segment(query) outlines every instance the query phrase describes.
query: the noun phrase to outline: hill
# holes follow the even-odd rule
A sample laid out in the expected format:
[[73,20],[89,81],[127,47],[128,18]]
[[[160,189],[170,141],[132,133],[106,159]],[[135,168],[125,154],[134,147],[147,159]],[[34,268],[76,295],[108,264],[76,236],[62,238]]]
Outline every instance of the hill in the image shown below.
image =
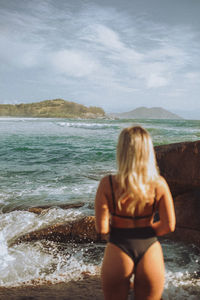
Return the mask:
[[8,104],[0,104],[0,116],[19,117],[41,117],[64,118],[78,118],[76,117],[85,118],[96,118],[101,117],[99,118],[105,117],[105,113],[103,109],[98,107],[87,107],[83,105],[72,102],[66,101],[62,99],[56,99],[52,100],[47,100],[40,102],[31,103],[25,104],[18,104],[14,105]]
[[113,113],[112,115],[118,118],[123,119],[181,119],[183,118],[171,112],[160,107],[147,108],[145,107],[140,107],[131,111],[122,113]]

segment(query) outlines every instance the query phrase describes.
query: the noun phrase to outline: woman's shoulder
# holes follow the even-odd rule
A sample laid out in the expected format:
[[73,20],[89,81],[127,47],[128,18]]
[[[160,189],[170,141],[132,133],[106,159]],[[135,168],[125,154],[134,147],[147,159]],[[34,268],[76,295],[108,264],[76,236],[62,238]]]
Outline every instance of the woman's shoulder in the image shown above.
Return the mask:
[[99,186],[103,189],[107,190],[108,191],[113,188],[114,189],[116,188],[117,184],[116,174],[108,174],[104,176],[103,176],[100,181]]
[[159,175],[156,181],[156,185],[159,186],[163,186],[167,185],[167,182],[163,176]]
[[116,181],[115,176],[114,174],[108,174],[104,176],[103,176],[100,181],[101,186],[102,185],[106,185],[106,186],[110,185],[110,182],[114,183]]
[[[115,183],[114,179],[115,180],[113,175],[108,174],[108,175],[103,176],[100,180],[99,185],[97,190],[97,194],[102,196],[103,194],[108,200],[111,197],[112,189],[115,184]],[[111,182],[110,180],[111,177]]]
[[161,195],[167,191],[168,189],[169,191],[169,187],[168,184],[166,180],[163,176],[160,175],[156,181],[156,191],[157,195]]

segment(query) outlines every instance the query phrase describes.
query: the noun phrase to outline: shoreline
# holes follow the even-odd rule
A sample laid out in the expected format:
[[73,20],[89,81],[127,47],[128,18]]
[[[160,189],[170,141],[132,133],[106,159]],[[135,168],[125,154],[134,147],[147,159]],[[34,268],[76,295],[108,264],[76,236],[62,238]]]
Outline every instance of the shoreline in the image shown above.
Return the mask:
[[99,300],[103,300],[103,294],[101,286],[100,275],[95,275],[91,276],[89,275],[85,275],[84,278],[77,281],[72,280],[72,281],[53,284],[49,283],[38,285],[24,285],[17,287],[0,287],[0,299],[3,300],[48,300],[76,300],[81,299],[85,300],[92,299]]

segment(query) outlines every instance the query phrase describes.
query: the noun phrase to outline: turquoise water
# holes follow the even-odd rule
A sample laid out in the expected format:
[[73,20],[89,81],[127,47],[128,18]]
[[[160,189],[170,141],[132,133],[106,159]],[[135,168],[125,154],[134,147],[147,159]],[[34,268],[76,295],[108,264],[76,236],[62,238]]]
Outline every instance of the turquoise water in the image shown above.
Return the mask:
[[[0,238],[2,250],[0,256],[0,285],[16,285],[34,278],[60,280],[60,273],[65,274],[65,281],[80,275],[80,270],[84,271],[89,269],[91,273],[96,273],[96,264],[92,261],[85,263],[84,253],[92,249],[93,245],[88,245],[82,248],[77,245],[75,254],[68,257],[70,250],[59,252],[56,244],[49,244],[49,249],[53,247],[58,256],[52,257],[51,253],[44,252],[44,242],[17,245],[9,248],[9,240],[24,233],[58,222],[73,219],[86,214],[94,214],[94,198],[99,179],[104,175],[116,171],[115,152],[117,138],[122,128],[135,124],[139,124],[146,128],[151,134],[155,145],[186,141],[192,141],[200,139],[200,121],[186,120],[89,120],[52,119],[0,118],[0,229],[1,227]],[[169,263],[168,279],[166,285],[166,289],[172,277],[178,288],[187,283],[186,290],[180,299],[187,299],[188,295],[196,300],[196,294],[199,290],[199,280],[197,275],[199,271],[198,255],[191,249],[183,252],[191,251],[191,255],[189,259],[190,268],[187,261],[181,268],[175,261],[175,254],[173,264]],[[54,206],[46,214],[39,216],[23,210],[28,207],[48,204]],[[64,210],[54,207],[59,204],[81,202],[85,205],[77,210]],[[166,255],[173,255],[174,244],[167,243],[163,246],[166,250]],[[169,299],[172,299],[175,289],[168,289]],[[35,259],[34,264],[30,257],[34,255]],[[20,266],[22,261],[25,267]],[[191,278],[185,273],[189,272]]]
[[[81,200],[85,203],[92,203],[94,196],[97,181],[103,174],[115,170],[116,166],[115,161],[115,151],[118,134],[122,128],[133,124],[133,120],[103,120],[99,121],[95,120],[38,119],[7,119],[2,118],[0,121],[0,205],[6,209],[22,206],[63,203]],[[171,143],[181,141],[190,141],[199,139],[200,135],[200,121],[167,121],[154,120],[140,121],[136,121],[150,131],[155,145]]]

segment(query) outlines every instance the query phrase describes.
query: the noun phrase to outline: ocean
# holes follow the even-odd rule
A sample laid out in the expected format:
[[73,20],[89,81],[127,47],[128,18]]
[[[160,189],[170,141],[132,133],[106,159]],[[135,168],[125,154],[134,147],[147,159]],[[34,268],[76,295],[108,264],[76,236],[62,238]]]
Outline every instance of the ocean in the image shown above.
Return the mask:
[[[0,286],[8,287],[24,285],[32,283],[37,284],[48,282],[64,282],[80,279],[82,273],[87,272],[91,274],[97,274],[102,261],[104,245],[92,243],[81,244],[71,243],[59,243],[42,240],[16,244],[11,243],[14,239],[24,234],[50,225],[73,220],[86,215],[94,215],[94,197],[100,179],[103,175],[116,172],[116,164],[115,160],[117,139],[120,132],[123,128],[135,124],[139,124],[146,128],[152,136],[154,145],[168,144],[176,142],[200,140],[200,121],[190,120],[102,120],[18,118],[0,118]],[[187,299],[194,300],[199,299],[200,285],[200,264],[199,257],[200,251],[197,247],[167,240],[163,240],[162,245],[164,253],[166,266],[166,279],[163,299]],[[29,212],[28,207],[49,205],[50,209],[39,215]],[[58,206],[59,204],[83,203],[83,207],[64,210]]]

